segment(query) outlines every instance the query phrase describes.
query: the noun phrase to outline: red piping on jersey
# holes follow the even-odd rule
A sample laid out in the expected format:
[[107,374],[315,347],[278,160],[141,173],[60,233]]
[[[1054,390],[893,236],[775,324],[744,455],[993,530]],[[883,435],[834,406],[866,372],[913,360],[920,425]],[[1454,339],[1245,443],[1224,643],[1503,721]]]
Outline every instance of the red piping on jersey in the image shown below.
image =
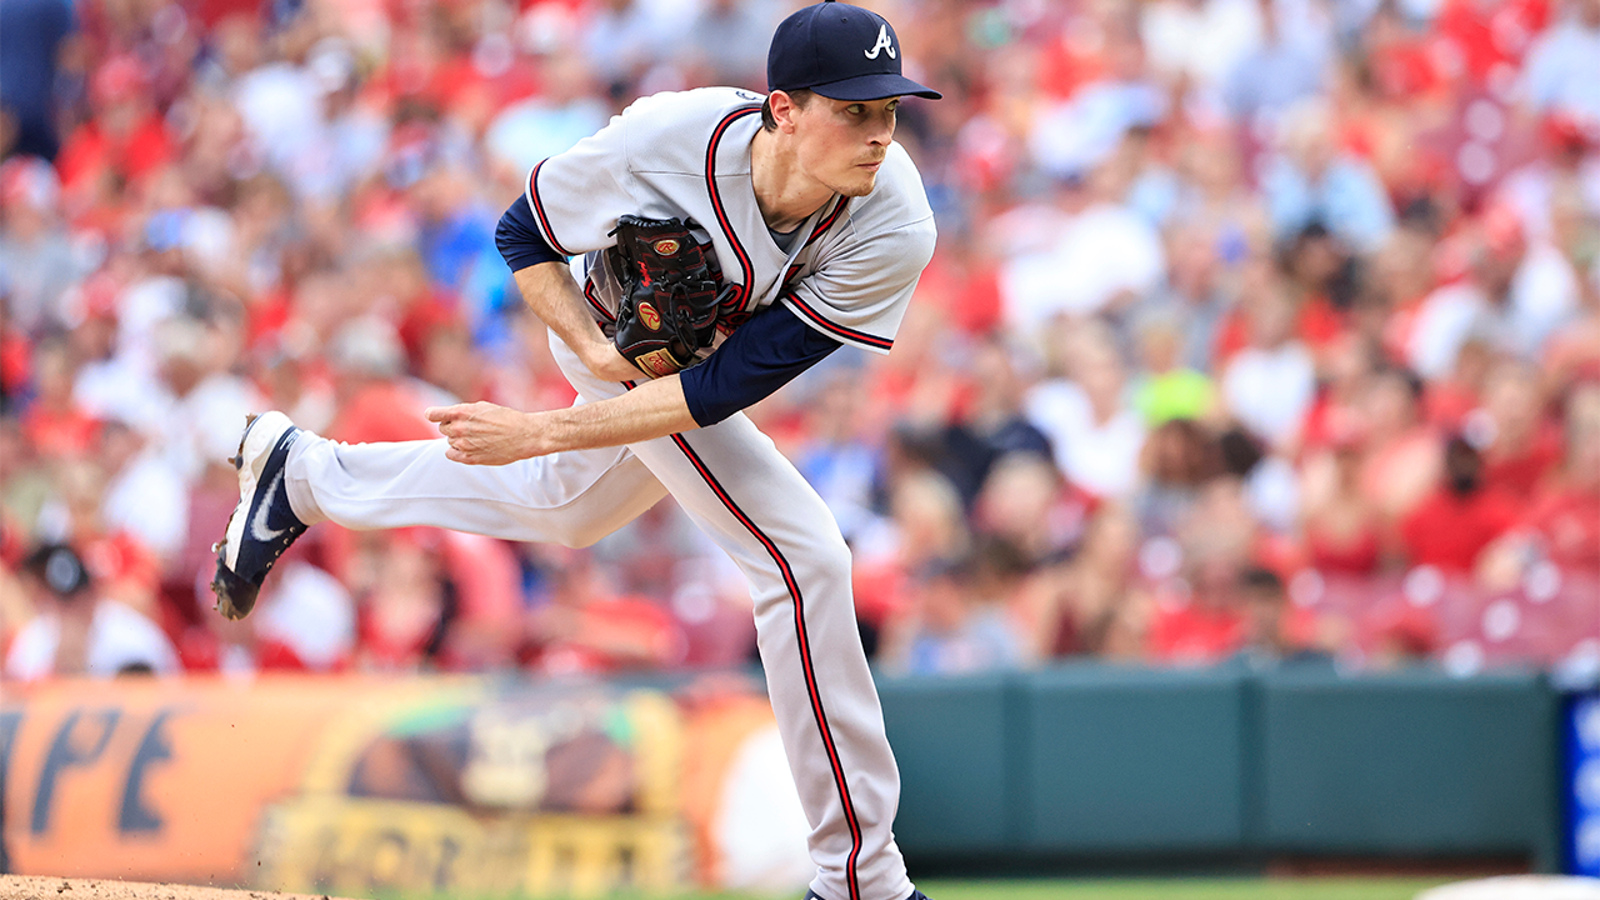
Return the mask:
[[[863,845],[862,834],[838,751],[831,734],[817,685],[803,612],[804,608],[803,597],[791,567],[776,544],[742,511],[681,434],[669,436],[727,509],[764,547],[777,565],[793,601],[798,646],[804,679],[821,738],[833,773],[852,839],[852,849],[847,859],[846,874],[850,900],[860,900],[857,872],[857,864]],[[635,388],[636,382],[622,382],[629,391]]]
[[819,238],[830,228],[843,212],[849,203],[850,197],[841,197],[834,209],[827,217],[816,226],[806,242],[808,246]]
[[[839,338],[879,349],[888,350],[892,348],[893,341],[840,325],[831,321],[800,300],[794,292],[790,291],[786,295],[801,312],[825,331]],[[844,212],[850,201],[850,197],[841,197],[834,208],[813,230],[806,242],[807,247],[816,241],[831,228]],[[800,268],[801,264],[794,264],[786,271],[783,282],[786,286]]]
[[591,278],[585,277],[584,295],[594,310],[608,322],[615,322],[616,316],[607,309],[598,297],[597,291]]
[[847,859],[846,872],[850,900],[860,900],[857,873],[857,862],[863,846],[861,831],[837,748],[831,734],[817,685],[803,612],[804,606],[801,592],[791,567],[776,544],[742,511],[681,434],[673,434],[671,438],[728,510],[763,545],[778,567],[793,601],[797,639],[804,679],[821,738],[833,773],[852,839],[852,849]]
[[[845,208],[849,201],[849,197],[841,197],[838,203],[830,214],[814,228],[806,242],[806,246],[812,244],[826,232],[838,218]],[[800,263],[796,263],[789,266],[782,281],[786,285],[804,265]]]
[[835,323],[823,316],[801,300],[797,294],[791,292],[785,296],[801,313],[823,330],[840,338],[879,349],[888,350],[892,348],[893,343],[892,339],[879,337]]
[[706,158],[706,178],[709,198],[719,224],[732,247],[743,271],[744,279],[742,284],[738,286],[739,296],[739,309],[744,309],[748,302],[754,275],[754,268],[747,253],[730,222],[721,200],[715,174],[716,156],[719,143],[727,130],[734,122],[747,115],[759,113],[761,107],[746,107],[728,114],[715,128],[708,144]]
[[543,160],[534,166],[530,173],[528,184],[528,193],[535,213],[539,221],[545,237],[553,249],[562,254],[569,257],[576,255],[563,247],[556,239],[539,196],[536,185],[537,176],[540,169],[547,160]]

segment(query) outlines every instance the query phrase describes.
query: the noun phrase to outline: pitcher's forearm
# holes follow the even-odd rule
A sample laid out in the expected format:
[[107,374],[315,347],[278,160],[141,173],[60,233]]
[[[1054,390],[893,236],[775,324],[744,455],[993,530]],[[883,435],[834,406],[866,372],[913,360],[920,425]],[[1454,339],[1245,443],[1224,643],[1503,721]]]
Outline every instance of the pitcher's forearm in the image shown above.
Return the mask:
[[575,350],[605,341],[604,335],[586,309],[586,301],[566,262],[544,262],[521,269],[513,274],[525,305],[566,343]]
[[625,445],[697,429],[699,425],[690,413],[679,377],[673,375],[642,383],[624,395],[593,403],[535,413],[531,456],[544,455],[561,451]]

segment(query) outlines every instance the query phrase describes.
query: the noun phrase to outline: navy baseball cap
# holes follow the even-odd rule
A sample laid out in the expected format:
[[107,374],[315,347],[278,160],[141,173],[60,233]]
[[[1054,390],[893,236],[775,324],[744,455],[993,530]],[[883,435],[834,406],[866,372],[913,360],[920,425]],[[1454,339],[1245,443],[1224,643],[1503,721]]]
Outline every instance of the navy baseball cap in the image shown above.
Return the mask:
[[808,89],[833,100],[861,101],[908,95],[940,100],[941,94],[902,75],[901,47],[893,28],[883,17],[860,7],[829,0],[799,10],[780,23],[771,42],[768,61],[768,91]]

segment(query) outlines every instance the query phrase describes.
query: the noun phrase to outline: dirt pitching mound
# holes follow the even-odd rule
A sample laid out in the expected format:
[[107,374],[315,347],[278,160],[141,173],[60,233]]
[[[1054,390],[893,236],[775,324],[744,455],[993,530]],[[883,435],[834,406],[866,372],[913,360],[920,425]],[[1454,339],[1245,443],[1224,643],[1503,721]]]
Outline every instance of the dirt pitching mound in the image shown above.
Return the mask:
[[252,890],[237,890],[174,884],[157,884],[103,880],[68,879],[47,877],[2,875],[0,879],[0,900],[337,900],[324,895],[286,894]]

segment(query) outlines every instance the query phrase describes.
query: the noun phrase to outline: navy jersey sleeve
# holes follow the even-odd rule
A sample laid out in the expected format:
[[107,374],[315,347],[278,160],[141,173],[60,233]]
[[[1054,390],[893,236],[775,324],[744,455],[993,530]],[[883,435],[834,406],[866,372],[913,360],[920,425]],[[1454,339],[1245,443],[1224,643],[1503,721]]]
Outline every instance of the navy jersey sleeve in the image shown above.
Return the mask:
[[565,260],[564,256],[553,249],[542,236],[535,223],[533,214],[525,197],[520,197],[514,201],[500,220],[495,232],[496,245],[511,271],[515,272],[538,263]]
[[701,428],[717,423],[767,397],[801,373],[839,348],[841,344],[805,324],[786,306],[774,304],[745,323],[702,362],[679,374],[689,410]]

